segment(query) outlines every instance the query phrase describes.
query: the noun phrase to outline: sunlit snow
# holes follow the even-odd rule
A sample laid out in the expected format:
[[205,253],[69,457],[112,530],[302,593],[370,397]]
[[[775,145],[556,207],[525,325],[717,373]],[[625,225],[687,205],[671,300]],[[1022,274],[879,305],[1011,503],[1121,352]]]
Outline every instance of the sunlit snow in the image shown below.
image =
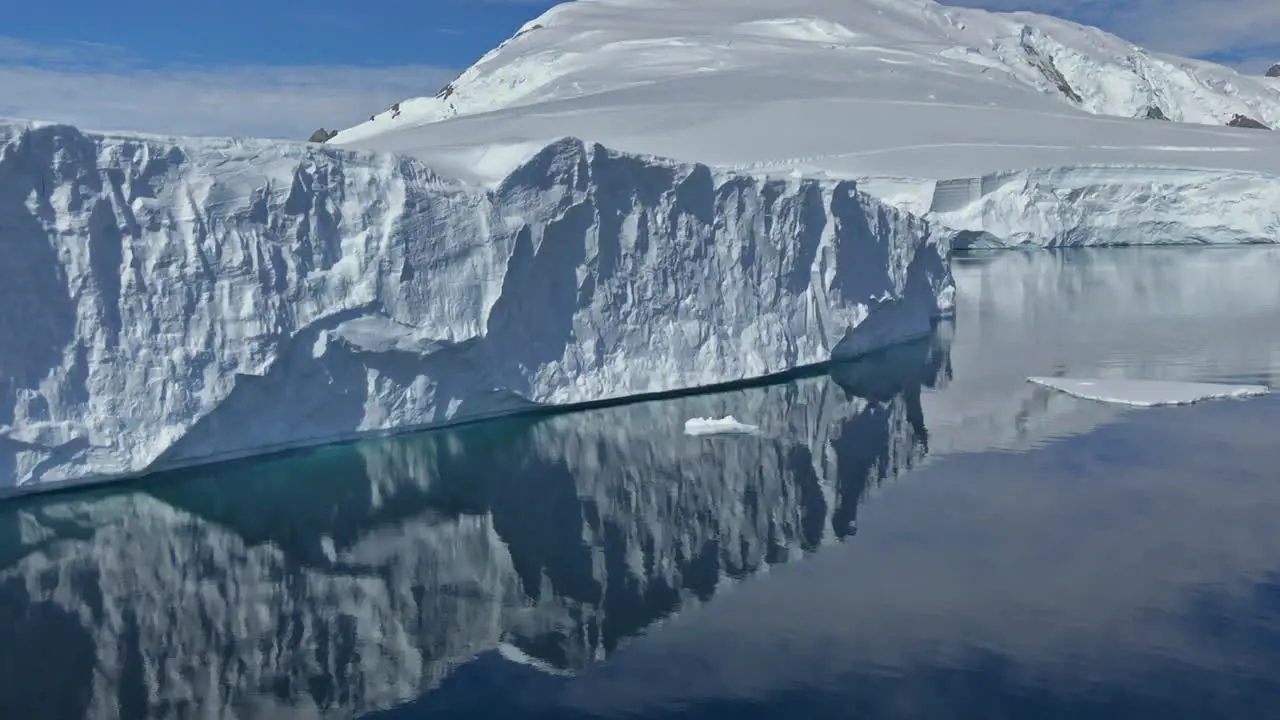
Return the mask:
[[1084,399],[1142,407],[1170,405],[1184,405],[1211,399],[1242,398],[1269,394],[1269,388],[1257,385],[1238,385],[1157,380],[1101,379],[1046,377],[1028,377],[1028,381]]
[[336,144],[409,153],[475,181],[492,184],[544,142],[568,133],[613,147],[763,173],[856,178],[863,189],[955,232],[960,244],[994,245],[1276,241],[1280,221],[1280,133],[1225,126],[1237,114],[1280,129],[1280,95],[1269,81],[1213,64],[1151,52],[1096,29],[1032,13],[994,13],[918,0],[580,0],[554,7],[474,64],[438,95],[407,99],[330,140]]

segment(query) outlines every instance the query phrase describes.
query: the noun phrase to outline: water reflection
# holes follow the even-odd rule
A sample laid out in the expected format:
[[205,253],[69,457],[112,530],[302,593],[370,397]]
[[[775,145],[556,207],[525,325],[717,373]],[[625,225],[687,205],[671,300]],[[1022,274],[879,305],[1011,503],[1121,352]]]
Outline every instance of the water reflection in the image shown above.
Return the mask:
[[[768,387],[534,420],[513,420],[172,475],[129,488],[29,498],[0,506],[0,718],[42,718],[597,717],[633,713],[647,717],[1238,717],[1256,720],[1277,713],[1258,699],[1280,697],[1279,488],[1280,398],[1131,413],[1025,384],[1026,374],[1088,374],[1277,384],[1280,365],[1280,248],[1252,250],[1115,250],[1001,255],[958,262],[958,326],[944,325],[934,337],[821,377]],[[681,433],[687,417],[731,415],[762,427],[759,437],[689,438]],[[871,504],[862,501],[909,468],[913,478]]]
[[928,394],[924,400],[935,452],[986,451],[995,447],[1022,450],[1057,436],[1081,433],[1119,418],[1124,409],[1081,401],[1023,382],[1027,375],[1071,375],[1280,385],[1280,246],[1240,248],[1082,248],[1048,252],[998,252],[958,258],[953,265],[957,285],[956,336],[952,351],[957,378],[944,392]]
[[[920,390],[949,375],[947,332],[830,374],[780,385],[532,420],[514,420],[171,475],[129,489],[31,498],[5,505],[0,520],[0,718],[344,717],[390,707],[436,687],[462,664],[495,647],[549,671],[577,672],[676,610],[699,605],[733,582],[854,533],[858,504],[870,489],[915,465],[928,452]],[[707,439],[681,435],[687,417],[731,415],[760,426],[760,436]]]
[[548,717],[638,717],[973,718],[1240,718],[1280,718],[1280,529],[1275,522],[1280,506],[1276,469],[1280,464],[1280,398],[1135,412],[1087,434],[1061,438],[1032,453],[955,454],[920,469],[862,511],[860,537],[721,597],[709,607],[688,612],[552,693],[547,687],[534,707],[567,709]]

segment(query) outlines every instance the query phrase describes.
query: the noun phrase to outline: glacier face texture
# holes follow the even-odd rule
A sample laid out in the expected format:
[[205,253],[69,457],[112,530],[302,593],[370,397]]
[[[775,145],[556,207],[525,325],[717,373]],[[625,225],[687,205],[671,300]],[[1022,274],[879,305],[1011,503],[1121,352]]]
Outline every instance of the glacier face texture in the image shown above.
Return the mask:
[[766,375],[859,352],[927,332],[932,319],[949,311],[954,291],[945,253],[922,220],[880,204],[847,182],[767,179],[614,152],[567,138],[549,145],[491,191],[443,180],[416,160],[299,144],[92,135],[68,126],[0,125],[0,239],[8,260],[0,268],[0,482],[7,486],[131,473],[501,413],[533,404],[563,404],[690,388]]
[[[576,672],[667,616],[711,599],[727,585],[851,535],[859,504],[874,489],[927,460],[928,440],[921,403],[922,389],[945,380],[949,367],[944,335],[895,347],[884,363],[895,377],[861,360],[837,374],[778,385],[567,414],[535,421],[519,419],[309,451],[298,457],[272,458],[245,470],[221,465],[95,494],[52,494],[0,507],[0,671],[11,694],[0,696],[0,717],[155,718],[347,718],[397,705],[438,687],[458,666],[505,643],[553,668]],[[726,441],[685,437],[681,425],[690,416],[728,414],[759,422],[761,434]]]
[[1000,173],[936,183],[928,218],[940,229],[955,233],[950,241],[954,248],[1028,246],[1068,247],[1073,246],[1186,244],[1248,244],[1280,242],[1280,177],[1269,174],[1167,167],[1085,166]]

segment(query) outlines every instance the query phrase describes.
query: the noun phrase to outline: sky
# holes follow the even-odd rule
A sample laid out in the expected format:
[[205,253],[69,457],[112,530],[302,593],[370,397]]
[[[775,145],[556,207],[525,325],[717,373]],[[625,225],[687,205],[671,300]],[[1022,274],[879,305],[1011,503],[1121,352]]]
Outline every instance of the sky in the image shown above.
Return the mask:
[[[226,0],[206,4],[143,0],[41,2],[30,0],[8,7],[0,31],[0,116],[56,120],[95,130],[129,129],[160,133],[304,138],[318,127],[345,128],[402,99],[431,94],[503,39],[556,3],[552,0],[361,0]],[[1207,58],[1259,73],[1280,57],[1280,0],[949,0],[949,3],[1000,10],[1022,9],[1054,14],[1101,27],[1154,50]]]

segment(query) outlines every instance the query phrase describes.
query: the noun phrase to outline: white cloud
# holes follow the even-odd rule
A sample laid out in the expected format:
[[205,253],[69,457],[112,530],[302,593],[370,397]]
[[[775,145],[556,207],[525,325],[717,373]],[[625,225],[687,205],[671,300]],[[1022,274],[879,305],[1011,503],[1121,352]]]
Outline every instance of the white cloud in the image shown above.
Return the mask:
[[1280,60],[1272,56],[1280,43],[1280,0],[948,0],[953,4],[1000,10],[1026,10],[1056,15],[1099,26],[1126,39],[1154,50],[1188,56],[1201,56],[1219,53],[1234,53],[1244,58],[1244,68],[1252,70]]
[[429,66],[369,68],[338,66],[211,66],[185,65],[147,66],[116,48],[78,43],[42,45],[0,37],[0,115],[71,123],[87,129],[124,130],[193,135],[237,135],[305,139],[316,127],[339,128],[354,124],[400,100],[434,92],[456,74],[455,70]]

